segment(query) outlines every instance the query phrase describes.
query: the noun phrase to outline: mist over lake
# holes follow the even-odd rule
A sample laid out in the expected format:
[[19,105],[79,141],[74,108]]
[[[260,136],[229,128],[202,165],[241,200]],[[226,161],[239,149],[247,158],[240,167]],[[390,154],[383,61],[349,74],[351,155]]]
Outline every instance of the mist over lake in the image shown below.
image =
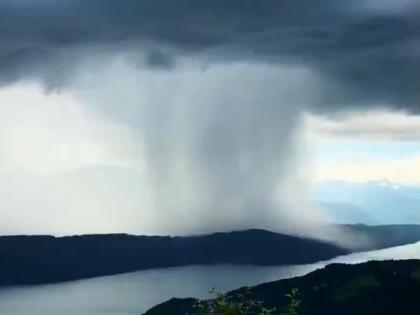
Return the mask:
[[246,285],[252,285],[296,276],[300,276],[333,262],[358,263],[370,260],[403,259],[420,258],[420,242],[388,249],[352,254],[335,258],[330,261],[307,265],[280,267],[234,266],[223,265],[217,266],[194,266],[149,270],[119,275],[56,284],[7,288],[0,289],[0,315],[52,315],[56,314],[69,315],[121,315],[140,314],[155,305],[174,297],[195,297],[204,298],[209,296],[208,291],[213,287],[221,291],[231,290]]

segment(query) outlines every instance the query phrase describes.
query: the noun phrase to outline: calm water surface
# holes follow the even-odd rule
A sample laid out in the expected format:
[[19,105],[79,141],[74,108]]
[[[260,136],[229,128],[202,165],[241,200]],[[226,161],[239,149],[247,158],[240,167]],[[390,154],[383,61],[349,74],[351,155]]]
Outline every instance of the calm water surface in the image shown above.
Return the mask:
[[143,271],[120,275],[103,277],[59,284],[9,288],[0,290],[0,315],[132,315],[141,314],[149,308],[172,297],[195,297],[204,298],[209,296],[208,292],[213,286],[222,292],[246,285],[251,285],[305,274],[333,262],[357,263],[369,260],[420,258],[420,243],[383,250],[353,254],[339,257],[330,261],[309,265],[278,267],[233,266],[192,266]]

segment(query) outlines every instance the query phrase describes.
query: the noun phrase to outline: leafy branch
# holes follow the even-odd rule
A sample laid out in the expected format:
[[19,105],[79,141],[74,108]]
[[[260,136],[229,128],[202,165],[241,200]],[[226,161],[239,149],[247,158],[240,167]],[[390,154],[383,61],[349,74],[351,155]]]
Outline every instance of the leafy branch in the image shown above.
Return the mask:
[[[248,287],[244,292],[233,296],[218,292],[213,289],[209,292],[215,295],[214,299],[207,301],[200,301],[196,303],[194,307],[196,311],[194,315],[276,315],[276,308],[266,308],[263,301],[257,300],[250,298],[250,291]],[[288,302],[281,313],[278,315],[299,315],[299,310],[301,302],[299,298],[299,293],[297,289],[292,289],[291,292],[286,295]]]

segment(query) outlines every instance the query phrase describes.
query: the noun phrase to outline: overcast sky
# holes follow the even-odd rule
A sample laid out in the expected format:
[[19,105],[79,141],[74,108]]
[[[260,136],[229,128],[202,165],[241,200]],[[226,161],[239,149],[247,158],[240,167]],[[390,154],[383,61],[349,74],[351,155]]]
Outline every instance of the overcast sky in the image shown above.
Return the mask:
[[315,182],[335,179],[361,182],[383,178],[400,183],[420,185],[420,92],[418,88],[420,68],[420,6],[416,0],[392,0],[314,1],[292,0],[275,1],[111,0],[0,0],[0,233],[48,233],[59,234],[119,232],[142,234],[184,234],[253,227],[305,234],[317,233],[326,215],[306,198]]

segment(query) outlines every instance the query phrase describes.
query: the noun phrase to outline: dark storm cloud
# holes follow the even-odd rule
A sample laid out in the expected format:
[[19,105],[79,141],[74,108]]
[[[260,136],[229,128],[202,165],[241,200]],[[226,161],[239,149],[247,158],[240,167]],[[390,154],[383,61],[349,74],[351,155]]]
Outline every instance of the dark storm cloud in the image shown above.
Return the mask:
[[[66,87],[87,113],[104,117],[125,127],[135,139],[135,154],[129,159],[144,164],[141,187],[132,186],[145,192],[150,201],[150,214],[136,213],[140,221],[167,231],[198,231],[238,228],[261,227],[301,233],[302,226],[320,221],[320,212],[312,208],[307,201],[306,184],[302,183],[308,158],[299,166],[302,114],[311,104],[313,110],[329,113],[337,109],[383,103],[406,108],[418,106],[417,76],[419,72],[418,11],[391,0],[274,0],[0,0],[0,86],[22,80],[40,80],[50,89]],[[129,197],[135,209],[145,208],[149,204],[135,197]],[[117,204],[110,203],[114,209],[124,208],[126,204],[120,201],[117,187]],[[107,170],[105,176],[110,184],[114,180]],[[26,115],[23,124],[36,118]],[[402,3],[414,0],[398,0]]]
[[173,1],[167,0],[72,0],[54,1],[50,0],[22,1],[0,0],[0,83],[5,83],[29,77],[38,77],[53,87],[64,83],[74,69],[73,64],[99,50],[115,53],[126,50],[142,52],[145,65],[172,69],[178,57],[199,56],[210,62],[241,60],[304,65],[313,68],[331,82],[318,104],[379,103],[390,103],[396,106],[410,106],[417,107],[420,99],[417,78],[420,68],[420,16],[418,7],[406,5],[406,10],[397,7],[393,10],[382,10],[381,5],[365,5],[370,1],[338,1],[268,0],[264,1],[246,0],[237,1],[215,0],[196,1],[188,0]]

